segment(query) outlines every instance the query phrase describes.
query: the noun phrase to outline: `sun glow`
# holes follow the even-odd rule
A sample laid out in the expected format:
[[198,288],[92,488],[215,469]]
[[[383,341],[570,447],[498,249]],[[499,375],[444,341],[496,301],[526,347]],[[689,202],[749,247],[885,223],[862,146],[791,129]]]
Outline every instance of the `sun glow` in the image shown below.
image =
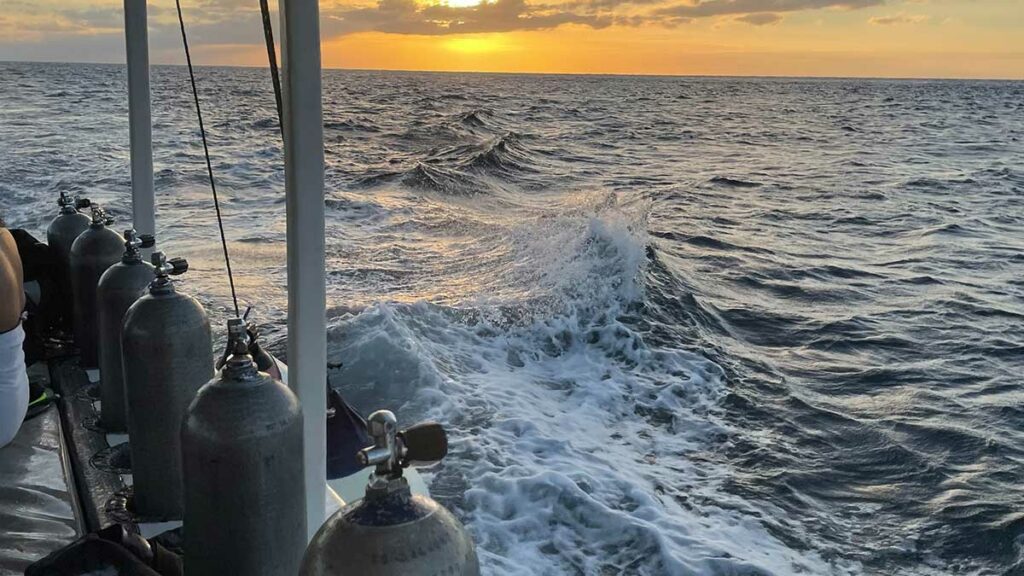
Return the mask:
[[442,0],[442,4],[452,7],[456,8],[460,8],[471,7],[476,6],[482,3],[481,0]]
[[474,54],[489,53],[504,50],[508,47],[498,35],[472,36],[457,37],[446,39],[444,43],[445,48],[451,51],[466,54]]

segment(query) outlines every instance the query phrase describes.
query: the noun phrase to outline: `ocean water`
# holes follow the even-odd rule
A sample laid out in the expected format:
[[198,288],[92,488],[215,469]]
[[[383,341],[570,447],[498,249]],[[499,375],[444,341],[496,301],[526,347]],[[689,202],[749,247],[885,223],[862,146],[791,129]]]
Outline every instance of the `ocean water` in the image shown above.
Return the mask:
[[[405,422],[434,417],[450,427],[453,454],[427,472],[434,495],[464,520],[476,540],[486,574],[982,575],[1024,572],[1024,83],[994,82],[600,77],[326,71],[324,78],[329,325],[331,380],[361,409],[390,408]],[[11,224],[43,234],[61,189],[102,201],[126,228],[130,213],[125,72],[118,65],[0,64],[0,207]],[[253,306],[275,350],[284,351],[286,295],[282,152],[268,74],[262,69],[200,68],[198,77],[240,298]],[[178,66],[153,70],[154,143],[160,244],[194,265],[181,287],[200,298],[221,327],[230,304],[186,71]]]

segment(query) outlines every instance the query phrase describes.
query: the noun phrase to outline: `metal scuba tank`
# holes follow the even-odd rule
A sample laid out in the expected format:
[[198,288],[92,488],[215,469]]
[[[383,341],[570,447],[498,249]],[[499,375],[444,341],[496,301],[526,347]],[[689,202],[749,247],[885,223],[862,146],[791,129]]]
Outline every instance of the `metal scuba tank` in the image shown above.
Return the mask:
[[303,417],[298,399],[287,386],[258,370],[247,350],[246,327],[241,319],[233,319],[228,322],[229,340],[222,371],[197,393],[183,422],[181,436],[185,497],[184,528],[184,569],[187,576],[217,576],[225,574],[244,574],[248,576],[296,575],[306,543],[306,500],[303,479]]
[[153,235],[140,235],[133,229],[124,231],[124,251],[121,261],[107,269],[100,279],[97,290],[97,304],[99,312],[99,352],[101,415],[100,421],[104,429],[110,432],[122,432],[126,430],[125,400],[121,342],[125,313],[143,294],[155,275],[155,267],[142,259],[140,249],[153,247],[155,243]]
[[157,274],[146,293],[129,308],[125,316],[121,343],[128,430],[130,439],[134,493],[132,504],[134,512],[147,518],[178,519],[182,518],[181,424],[188,407],[200,387],[211,379],[214,373],[210,322],[202,306],[193,298],[176,291],[169,276],[185,273],[188,263],[180,258],[168,261],[161,251],[151,255]]
[[336,512],[320,529],[309,544],[299,574],[303,576],[408,576],[444,574],[448,575],[475,576],[479,575],[479,563],[471,537],[454,516],[430,498],[411,494],[408,484],[402,476],[402,469],[415,463],[440,460],[447,452],[447,440],[443,428],[435,423],[423,424],[398,432],[396,417],[390,411],[377,411],[368,418],[370,432],[375,444],[361,451],[359,457],[363,466],[376,465],[364,498]]
[[70,279],[70,253],[73,243],[78,236],[88,228],[91,221],[90,217],[80,212],[81,208],[89,207],[90,203],[89,199],[80,199],[69,195],[62,191],[58,200],[60,211],[58,215],[50,224],[47,230],[47,243],[56,264],[55,277],[58,284],[61,324],[64,329],[69,328],[72,320],[72,299]]
[[120,261],[124,248],[123,238],[107,226],[114,223],[98,205],[91,204],[92,216],[90,226],[74,240],[70,252],[70,270],[72,294],[74,338],[81,355],[81,365],[86,368],[98,367],[98,344],[99,336],[97,294],[98,283],[103,273],[111,266]]

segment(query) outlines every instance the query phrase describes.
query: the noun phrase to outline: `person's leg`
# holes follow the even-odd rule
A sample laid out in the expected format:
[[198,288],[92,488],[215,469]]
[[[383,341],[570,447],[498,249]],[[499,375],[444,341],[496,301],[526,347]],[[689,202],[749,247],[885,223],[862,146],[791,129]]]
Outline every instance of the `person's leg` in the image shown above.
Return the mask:
[[13,329],[0,334],[0,448],[6,445],[15,437],[25,417],[29,398],[29,386],[22,346],[24,333],[20,324]]

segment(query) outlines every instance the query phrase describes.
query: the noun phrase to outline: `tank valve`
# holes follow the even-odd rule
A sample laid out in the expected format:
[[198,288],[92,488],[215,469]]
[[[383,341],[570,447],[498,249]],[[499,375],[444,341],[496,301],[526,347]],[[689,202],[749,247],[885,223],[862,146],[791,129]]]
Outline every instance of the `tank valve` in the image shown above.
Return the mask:
[[189,268],[187,260],[183,258],[173,258],[168,260],[163,252],[157,251],[151,256],[151,262],[155,268],[158,276],[180,275],[188,271]]
[[58,201],[58,205],[61,207],[60,214],[73,214],[82,209],[90,207],[91,203],[89,199],[85,198],[80,198],[75,194],[69,194],[65,191],[61,191]]
[[375,445],[362,449],[357,455],[358,461],[364,466],[377,466],[370,482],[370,488],[383,488],[391,481],[402,477],[402,470],[407,467],[439,461],[447,455],[448,447],[446,432],[440,424],[433,422],[421,423],[404,430],[398,430],[397,419],[391,411],[381,410],[370,415],[368,419],[368,431]]
[[248,330],[249,326],[241,318],[230,318],[228,322],[228,338],[224,353],[215,365],[216,370],[220,370],[226,367],[233,373],[229,376],[239,379],[245,379],[256,375],[257,370],[252,357],[249,352],[250,334]]
[[114,219],[106,214],[105,210],[99,205],[94,203],[90,203],[89,206],[92,216],[92,226],[108,226],[114,223]]
[[171,287],[172,286],[170,276],[175,276],[183,274],[188,271],[189,267],[186,259],[180,258],[167,259],[165,254],[161,251],[155,251],[151,257],[151,263],[155,267],[156,277],[150,285],[151,292]]
[[124,259],[136,259],[140,258],[140,250],[155,247],[155,237],[150,234],[138,234],[136,230],[132,229],[124,230],[123,236],[125,240],[125,254]]

